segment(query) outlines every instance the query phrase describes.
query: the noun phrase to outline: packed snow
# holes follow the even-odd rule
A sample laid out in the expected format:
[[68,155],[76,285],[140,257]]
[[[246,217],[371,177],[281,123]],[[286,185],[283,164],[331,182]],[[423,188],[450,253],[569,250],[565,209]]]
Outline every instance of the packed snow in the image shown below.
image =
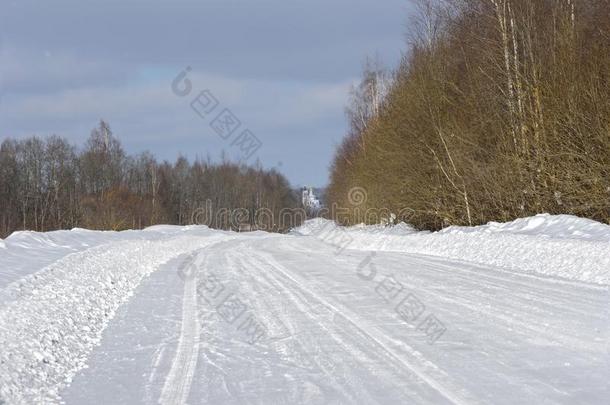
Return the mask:
[[437,233],[419,232],[407,225],[341,227],[322,219],[311,220],[287,235],[215,231],[201,226],[155,226],[142,231],[97,232],[78,229],[45,233],[17,232],[0,243],[0,403],[15,404],[50,403],[160,403],[164,404],[225,403],[448,403],[465,404],[488,403],[606,403],[610,396],[608,342],[610,335],[608,290],[610,266],[610,226],[566,215],[540,215],[503,224],[493,223],[477,227],[451,227]]

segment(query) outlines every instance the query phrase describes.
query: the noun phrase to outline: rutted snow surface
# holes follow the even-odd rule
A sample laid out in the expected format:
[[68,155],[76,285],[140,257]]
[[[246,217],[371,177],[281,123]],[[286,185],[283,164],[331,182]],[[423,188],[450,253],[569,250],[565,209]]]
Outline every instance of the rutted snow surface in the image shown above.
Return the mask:
[[[407,226],[338,228],[325,220],[310,221],[290,235],[274,235],[258,232],[243,234],[213,231],[203,227],[160,226],[137,232],[105,233],[76,230],[52,234],[21,233],[8,238],[0,249],[0,264],[26,262],[9,270],[4,280],[15,280],[0,291],[0,403],[156,403],[468,403],[605,403],[610,395],[608,345],[610,334],[608,287],[610,226],[573,217],[543,215],[502,224],[471,228],[450,228],[438,233],[417,232]],[[245,340],[242,319],[227,320],[228,312],[204,294],[211,286],[242,303],[246,315],[264,327],[264,337],[252,345]],[[406,322],[396,309],[405,297],[415,297],[425,308],[422,318],[434,314],[448,331],[432,346],[418,324]],[[176,273],[185,256],[191,254],[198,258],[193,278],[183,282]],[[348,249],[336,250],[337,233],[348,236]]]
[[72,376],[85,365],[89,352],[98,343],[102,332],[120,304],[127,300],[142,279],[161,265],[172,258],[200,247],[227,238],[221,233],[209,232],[209,236],[180,236],[167,241],[129,241],[103,246],[67,256],[49,267],[9,286],[0,300],[0,324],[3,329],[0,335],[0,362],[2,369],[0,396],[11,403],[44,403],[56,400],[58,391],[63,385],[70,382]]

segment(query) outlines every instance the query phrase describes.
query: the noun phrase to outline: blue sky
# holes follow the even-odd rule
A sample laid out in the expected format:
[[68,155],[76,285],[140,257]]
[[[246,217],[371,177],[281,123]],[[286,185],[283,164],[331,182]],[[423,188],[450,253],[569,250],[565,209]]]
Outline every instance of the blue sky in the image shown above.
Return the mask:
[[[296,185],[325,185],[328,179],[328,168],[335,148],[345,133],[344,107],[347,101],[349,85],[358,80],[365,57],[377,54],[387,66],[395,67],[404,49],[404,38],[409,10],[408,0],[326,0],[291,1],[287,0],[201,0],[195,1],[125,0],[85,1],[81,0],[17,1],[0,0],[0,138],[55,134],[64,136],[80,146],[100,118],[107,120],[130,154],[148,150],[161,159],[174,160],[181,153],[194,160],[195,156],[219,158],[222,152],[234,160],[242,157],[230,138],[224,141],[210,126],[210,122],[221,108],[229,108],[241,123],[239,130],[248,129],[263,143],[249,162],[258,157],[265,168],[277,167]],[[190,101],[206,88],[219,101],[219,108],[203,119],[191,109]],[[172,92],[171,82],[187,66],[192,67],[188,75],[193,90],[187,97],[180,97]]]

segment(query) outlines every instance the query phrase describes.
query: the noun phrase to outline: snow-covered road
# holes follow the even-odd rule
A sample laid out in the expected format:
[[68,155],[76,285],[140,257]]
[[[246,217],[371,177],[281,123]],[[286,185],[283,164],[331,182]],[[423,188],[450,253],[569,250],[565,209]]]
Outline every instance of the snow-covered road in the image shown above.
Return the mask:
[[0,302],[0,397],[7,403],[64,402],[68,404],[104,403],[185,404],[409,403],[420,404],[606,403],[610,397],[609,320],[608,285],[566,278],[418,253],[357,248],[338,249],[325,237],[307,232],[282,235],[262,233],[235,234],[194,228],[187,230],[147,230],[149,237],[107,243],[63,257],[50,266],[8,286]]

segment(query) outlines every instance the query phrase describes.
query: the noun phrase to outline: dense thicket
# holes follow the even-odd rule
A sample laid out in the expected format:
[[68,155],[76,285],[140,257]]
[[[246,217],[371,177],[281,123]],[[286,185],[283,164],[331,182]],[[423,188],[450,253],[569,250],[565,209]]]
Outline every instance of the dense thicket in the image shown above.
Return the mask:
[[[130,228],[134,229],[161,223],[178,224],[204,223],[216,228],[227,229],[250,229],[252,225],[261,225],[270,230],[281,231],[292,225],[294,218],[285,215],[280,222],[279,211],[285,207],[296,207],[297,199],[286,180],[280,173],[224,162],[215,164],[198,160],[191,164],[182,156],[175,163],[159,162],[149,153],[127,156],[117,138],[113,136],[107,124],[102,121],[92,133],[83,149],[79,151],[62,138],[55,136],[44,139],[33,137],[23,140],[4,140],[0,146],[0,237],[22,229],[44,231],[77,227],[118,230]],[[262,219],[255,216],[258,211],[268,215]]]
[[350,207],[348,192],[353,187],[363,187],[368,193],[366,202],[347,217],[349,222],[361,222],[366,208],[385,208],[408,216],[408,221],[421,228],[436,229],[451,224],[478,224],[493,220],[504,221],[541,212],[573,214],[606,222],[610,222],[610,4],[608,0],[427,0],[419,3],[419,18],[413,22],[410,49],[391,81],[385,82],[376,69],[368,68],[348,110],[351,130],[336,153],[327,198],[341,207]]

